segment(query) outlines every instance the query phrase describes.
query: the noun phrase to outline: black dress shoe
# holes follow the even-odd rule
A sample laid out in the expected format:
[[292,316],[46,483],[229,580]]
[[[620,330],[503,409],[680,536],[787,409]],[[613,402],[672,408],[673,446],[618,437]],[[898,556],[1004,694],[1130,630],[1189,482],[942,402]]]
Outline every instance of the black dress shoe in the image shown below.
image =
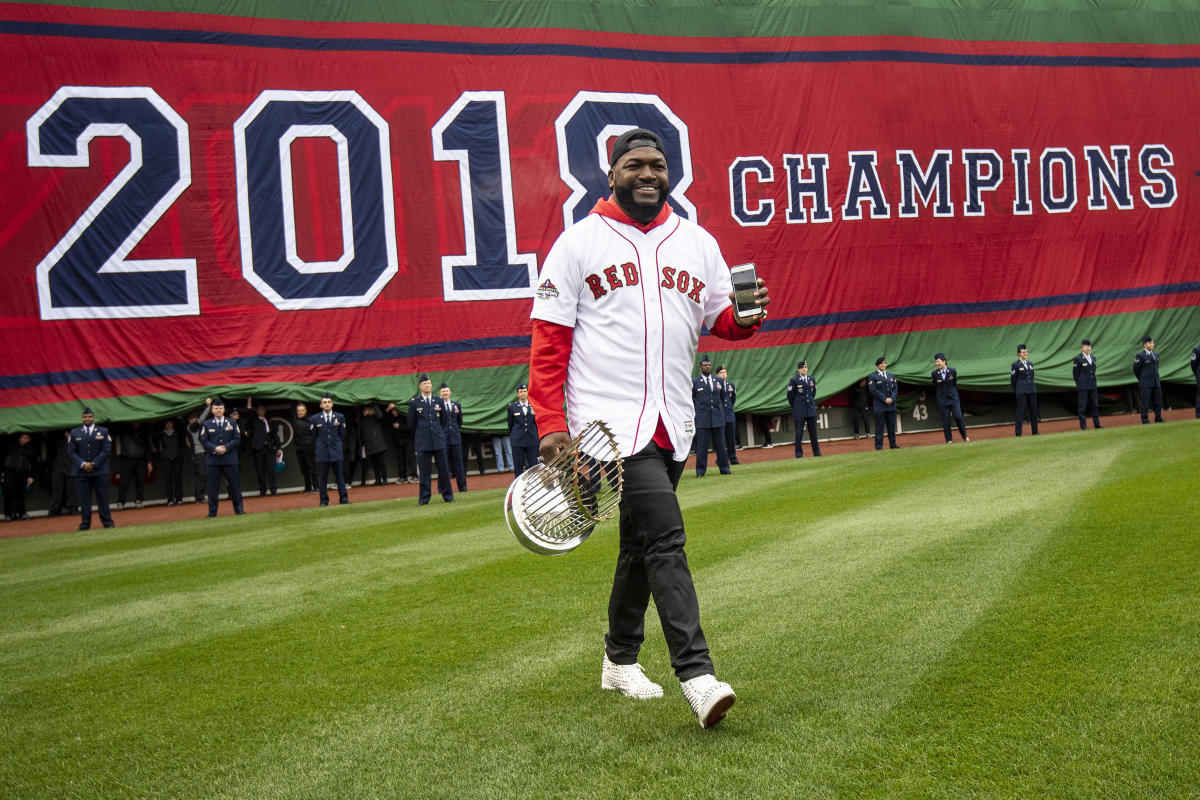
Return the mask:
[[115,523],[113,522],[103,523],[103,527],[107,529],[107,528],[111,528],[115,527]]
[[207,514],[208,519],[209,518],[213,518],[217,516],[217,514],[215,513],[211,513]]
[[79,532],[80,531],[86,531],[90,529],[89,525],[80,524],[78,527]]
[[328,506],[328,501],[321,501],[319,505],[322,507]]

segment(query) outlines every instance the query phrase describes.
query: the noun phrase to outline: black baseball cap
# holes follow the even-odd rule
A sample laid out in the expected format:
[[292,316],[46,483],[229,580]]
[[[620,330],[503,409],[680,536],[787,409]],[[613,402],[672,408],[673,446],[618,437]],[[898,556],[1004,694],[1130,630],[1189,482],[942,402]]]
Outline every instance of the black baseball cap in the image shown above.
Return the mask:
[[610,167],[615,165],[622,156],[631,150],[641,147],[651,147],[663,152],[663,147],[661,139],[657,134],[642,128],[636,128],[620,135],[616,140],[613,146],[610,162]]

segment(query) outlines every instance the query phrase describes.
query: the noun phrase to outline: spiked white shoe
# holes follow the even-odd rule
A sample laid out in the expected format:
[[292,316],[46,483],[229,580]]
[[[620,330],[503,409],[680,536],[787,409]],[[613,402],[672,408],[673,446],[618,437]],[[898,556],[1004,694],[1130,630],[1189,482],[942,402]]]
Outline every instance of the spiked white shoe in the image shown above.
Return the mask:
[[603,690],[619,690],[623,695],[637,699],[650,699],[663,697],[663,688],[647,678],[640,664],[623,665],[613,664],[605,654],[602,667],[601,686]]
[[681,683],[681,689],[702,728],[713,727],[722,720],[737,698],[729,684],[717,680],[714,675],[705,674]]

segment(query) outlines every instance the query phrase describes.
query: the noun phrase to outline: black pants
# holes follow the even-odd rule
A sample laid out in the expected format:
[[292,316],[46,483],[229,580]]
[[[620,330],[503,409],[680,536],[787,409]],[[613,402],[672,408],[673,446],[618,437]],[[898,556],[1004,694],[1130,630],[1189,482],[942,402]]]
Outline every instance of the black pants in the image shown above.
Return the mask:
[[26,515],[26,489],[28,473],[13,471],[6,471],[4,476],[3,489],[3,508],[5,516],[15,518]]
[[195,501],[200,502],[205,500],[205,496],[207,481],[206,454],[202,453],[193,453],[192,458],[192,466],[194,482],[194,489]]
[[1200,379],[1198,379],[1197,386],[1196,402],[1195,405],[1196,418],[1200,418]]
[[108,489],[110,478],[109,474],[98,475],[80,470],[76,480],[77,492],[81,514],[81,530],[90,529],[92,513],[92,493],[95,492],[99,516],[104,527],[113,527],[113,522],[110,511]]
[[133,485],[135,500],[140,503],[144,500],[145,472],[145,458],[132,458],[120,457],[120,482],[118,490],[118,502],[123,504],[126,500],[129,487]]
[[1038,406],[1036,393],[1016,394],[1015,436],[1022,436],[1024,418],[1027,410],[1029,415],[1031,430],[1034,435],[1038,435]]
[[771,418],[764,415],[754,415],[754,421],[757,429],[763,437],[764,445],[772,445],[771,430]]
[[173,459],[165,459],[162,463],[161,469],[164,474],[166,497],[168,501],[181,502],[182,498],[182,474],[183,462],[181,457]]
[[1098,393],[1097,389],[1077,389],[1078,397],[1078,417],[1081,430],[1086,430],[1086,418],[1089,414],[1093,420],[1094,427],[1100,428],[1101,425],[1098,414]]
[[50,508],[50,513],[55,514],[65,512],[78,505],[77,496],[77,481],[66,472],[56,468],[51,474],[51,488],[52,494]]
[[698,428],[695,435],[696,457],[696,475],[701,476],[707,472],[708,450],[710,439],[716,455],[717,466],[722,474],[730,473],[728,455],[725,448],[724,426],[712,428]]
[[243,513],[243,501],[240,483],[239,464],[216,464],[208,463],[207,468],[207,491],[209,515],[214,517],[218,511],[220,485],[221,477],[224,476],[228,489],[228,493],[234,509],[235,513]]
[[1145,425],[1149,422],[1149,411],[1153,408],[1155,422],[1162,422],[1162,395],[1161,386],[1139,386],[1141,421]]
[[298,463],[304,482],[304,492],[310,492],[316,489],[317,483],[315,455],[315,449],[311,447],[307,448],[296,448],[296,454]]
[[884,410],[875,412],[875,450],[881,450],[883,446],[883,440],[885,429],[887,434],[890,450],[898,447],[895,437],[896,433],[896,412],[893,406]]
[[514,470],[514,475],[519,476],[526,470],[538,463],[539,449],[537,445],[527,446],[518,446],[514,444],[512,447]]
[[644,637],[644,621],[649,599],[653,596],[676,675],[682,682],[714,671],[707,644],[700,625],[698,601],[684,550],[686,539],[682,516],[675,491],[685,463],[673,461],[672,453],[652,443],[624,461],[624,488],[619,510],[620,528],[619,552],[609,604],[609,630],[605,638],[606,655],[616,664],[632,664],[636,662]]
[[464,492],[468,490],[466,480],[465,467],[463,455],[463,444],[448,444],[446,450],[447,460],[447,464],[450,476],[456,480],[458,492]]
[[416,474],[413,440],[410,436],[395,436],[393,440],[395,444],[397,453],[398,477],[402,479],[410,478]]
[[483,450],[483,434],[473,434],[469,436],[464,436],[464,465],[469,462],[472,453],[476,456],[477,466],[480,475],[486,474]]
[[964,441],[967,437],[964,420],[961,410],[960,401],[955,400],[946,405],[939,405],[943,424],[943,429],[945,440],[948,443],[952,441],[952,432],[951,423],[952,417]]
[[436,462],[438,491],[446,502],[453,502],[453,492],[451,486],[445,448],[434,451],[419,451],[417,455],[419,475],[419,505],[424,505],[428,503],[431,497],[431,468]]
[[323,506],[328,504],[329,500],[327,489],[330,468],[332,467],[339,495],[339,502],[343,504],[349,503],[344,472],[343,461],[317,461],[317,484],[319,492],[320,504]]
[[[387,483],[386,463],[386,450],[375,453],[368,453],[366,459],[369,463],[372,471],[375,484],[383,484]],[[366,469],[364,466],[363,481],[365,485],[366,477]]]
[[803,457],[802,444],[806,426],[808,431],[813,456],[821,456],[818,438],[817,416],[794,417],[795,436],[794,445],[796,458]]
[[276,475],[274,468],[274,449],[267,447],[252,450],[253,461],[258,481],[259,495],[267,495],[268,489],[272,495],[277,493]]
[[855,436],[859,436],[859,428],[860,422],[862,427],[862,434],[871,434],[870,417],[867,407],[851,406],[850,411],[853,432]]

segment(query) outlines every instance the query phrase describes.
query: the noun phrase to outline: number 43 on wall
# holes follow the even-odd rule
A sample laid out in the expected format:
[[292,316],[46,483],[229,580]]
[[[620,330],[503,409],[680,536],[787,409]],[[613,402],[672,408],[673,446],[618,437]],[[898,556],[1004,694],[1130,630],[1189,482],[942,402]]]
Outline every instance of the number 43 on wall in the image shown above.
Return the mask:
[[[238,218],[243,277],[275,307],[285,311],[371,305],[398,270],[389,125],[356,91],[264,91],[234,123]],[[121,137],[129,143],[130,160],[36,267],[40,314],[45,320],[159,317],[200,314],[196,258],[132,260],[127,256],[191,184],[189,129],[186,121],[150,87],[62,87],[26,123],[30,167],[89,167],[89,141],[99,137]],[[535,253],[518,253],[504,91],[464,92],[431,129],[434,159],[459,164],[464,236],[463,253],[442,255],[443,296],[446,301],[531,298],[537,272]],[[632,127],[648,127],[662,134],[673,184],[670,203],[678,214],[694,218],[694,208],[685,196],[692,174],[687,127],[655,94],[579,92],[555,121],[560,177],[572,192],[563,206],[564,227],[582,219],[607,190],[607,141]],[[297,253],[291,158],[291,143],[306,137],[331,140],[336,147],[342,254],[334,261],[307,261]]]

